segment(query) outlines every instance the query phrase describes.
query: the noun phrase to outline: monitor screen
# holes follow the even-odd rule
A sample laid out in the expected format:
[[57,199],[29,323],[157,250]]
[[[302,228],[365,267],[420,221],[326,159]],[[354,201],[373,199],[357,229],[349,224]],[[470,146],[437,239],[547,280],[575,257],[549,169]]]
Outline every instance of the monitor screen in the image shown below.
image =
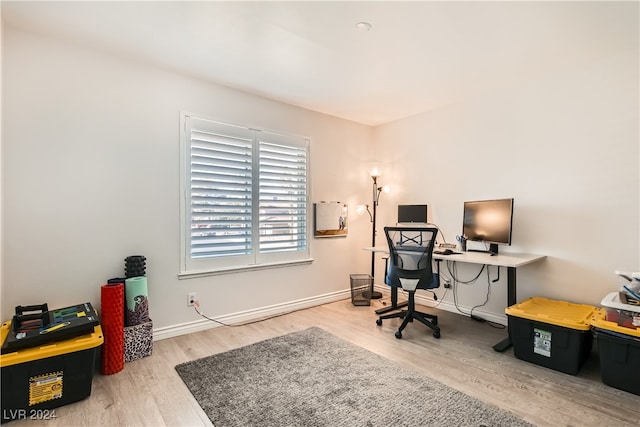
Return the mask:
[[464,202],[463,229],[463,233],[469,241],[478,241],[492,244],[490,251],[497,253],[497,244],[510,245],[512,234],[513,198],[508,199],[473,201]]
[[423,205],[398,205],[398,223],[427,223],[427,205],[425,204]]

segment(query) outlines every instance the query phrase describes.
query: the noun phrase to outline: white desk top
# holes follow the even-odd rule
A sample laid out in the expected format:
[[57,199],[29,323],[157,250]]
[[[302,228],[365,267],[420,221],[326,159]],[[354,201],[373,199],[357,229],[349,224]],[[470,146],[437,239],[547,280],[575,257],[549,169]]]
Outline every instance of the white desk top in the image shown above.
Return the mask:
[[[433,253],[433,259],[437,259],[449,261],[453,261],[476,264],[483,264],[495,266],[512,267],[518,267],[544,259],[547,256],[541,255],[514,253],[503,253],[493,256],[487,253],[477,252],[463,252],[459,254],[446,255]],[[363,250],[374,252],[387,253],[389,252],[387,247],[368,247]]]

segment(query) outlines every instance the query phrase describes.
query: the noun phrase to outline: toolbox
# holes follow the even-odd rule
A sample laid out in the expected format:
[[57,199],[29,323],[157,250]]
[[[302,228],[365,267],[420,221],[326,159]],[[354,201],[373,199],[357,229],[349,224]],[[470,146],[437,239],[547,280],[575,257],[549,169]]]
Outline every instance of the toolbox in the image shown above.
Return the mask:
[[[29,348],[6,352],[0,355],[1,393],[2,422],[18,419],[23,419],[34,413],[42,414],[51,409],[86,398],[90,395],[97,354],[104,340],[100,325],[94,325],[90,333],[63,340],[54,341]],[[10,320],[0,327],[0,340],[4,343],[12,329]]]
[[509,319],[509,333],[513,343],[514,354],[517,358],[575,376],[591,352],[593,339],[590,322],[596,307],[588,305],[577,304],[538,297],[533,297],[507,308],[506,313]]
[[11,327],[2,341],[0,349],[0,354],[10,353],[22,349],[38,346],[42,344],[83,335],[92,332],[94,327],[100,324],[98,314],[89,301],[85,303],[53,310],[49,310],[47,304],[26,306],[17,306],[11,323]]

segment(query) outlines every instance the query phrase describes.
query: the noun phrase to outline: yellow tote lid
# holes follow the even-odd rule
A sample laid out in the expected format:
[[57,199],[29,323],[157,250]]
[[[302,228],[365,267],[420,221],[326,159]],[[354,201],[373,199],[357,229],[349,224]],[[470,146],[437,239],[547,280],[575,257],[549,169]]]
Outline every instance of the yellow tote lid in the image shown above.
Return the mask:
[[564,301],[559,301],[538,297],[533,297],[505,309],[506,314],[512,316],[555,325],[578,330],[589,330],[591,326],[590,324],[593,313],[596,309],[594,306],[571,303]]
[[[18,351],[2,354],[0,356],[0,367],[4,367],[32,361],[61,355],[84,350],[97,347],[103,344],[104,339],[100,325],[96,325],[92,333],[87,334],[66,340],[53,342],[30,348],[17,350]],[[4,322],[0,329],[0,343],[4,343],[10,329],[11,321]]]

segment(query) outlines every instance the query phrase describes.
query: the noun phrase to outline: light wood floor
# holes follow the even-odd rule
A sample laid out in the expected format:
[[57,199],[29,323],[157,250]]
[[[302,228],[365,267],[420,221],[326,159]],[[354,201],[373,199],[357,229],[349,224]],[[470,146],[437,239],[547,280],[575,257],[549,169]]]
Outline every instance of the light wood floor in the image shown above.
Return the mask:
[[374,310],[381,307],[379,299],[369,307],[354,307],[348,299],[237,327],[218,327],[205,331],[155,342],[153,355],[127,364],[121,373],[107,376],[95,373],[91,396],[83,401],[57,408],[54,420],[12,421],[10,426],[145,426],[212,425],[174,370],[175,364],[199,358],[313,326],[317,326],[347,340],[486,402],[513,412],[531,423],[542,426],[638,426],[640,418],[640,397],[605,385],[601,382],[596,344],[593,353],[576,377],[522,361],[514,357],[512,349],[502,353],[495,352],[491,346],[506,336],[506,332],[457,314],[433,309],[428,310],[439,315],[442,337],[436,340],[427,328],[417,322],[409,324],[400,341],[393,336],[400,320],[385,320],[381,327],[376,325]]

